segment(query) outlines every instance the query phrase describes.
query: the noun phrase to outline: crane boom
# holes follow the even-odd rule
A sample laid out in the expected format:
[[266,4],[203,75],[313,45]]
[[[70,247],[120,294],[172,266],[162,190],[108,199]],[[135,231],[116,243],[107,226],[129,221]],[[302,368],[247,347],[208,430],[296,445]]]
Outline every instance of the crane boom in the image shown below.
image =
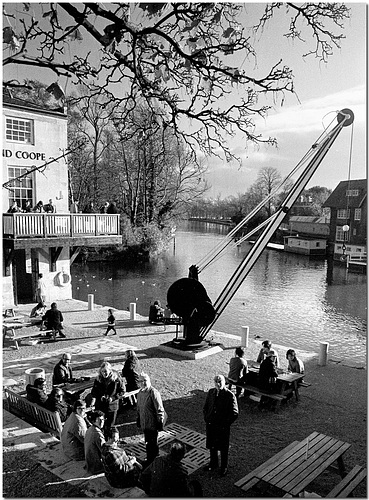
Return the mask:
[[344,127],[352,124],[354,119],[354,115],[352,111],[348,109],[344,109],[338,112],[337,119],[338,122],[324,140],[319,144],[314,145],[316,152],[295,183],[285,199],[259,237],[250,251],[245,257],[236,270],[214,303],[215,316],[212,322],[201,329],[200,336],[204,339],[207,334],[229,303],[245,279],[267,245],[270,239],[281,223],[289,210],[299,197],[303,190],[314,174],[342,129]]

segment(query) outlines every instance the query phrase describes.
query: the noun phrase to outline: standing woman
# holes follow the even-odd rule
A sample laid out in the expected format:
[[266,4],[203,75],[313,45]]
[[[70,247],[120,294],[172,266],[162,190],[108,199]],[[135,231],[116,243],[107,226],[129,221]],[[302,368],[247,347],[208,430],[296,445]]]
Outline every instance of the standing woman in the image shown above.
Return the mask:
[[126,350],[126,360],[122,370],[122,375],[126,380],[126,391],[128,392],[140,389],[139,381],[139,377],[141,372],[140,364],[138,358],[133,350]]
[[104,431],[106,435],[109,428],[115,424],[115,422],[119,406],[119,397],[124,394],[125,390],[124,382],[122,380],[117,371],[114,370],[109,362],[105,361],[101,365],[98,376],[96,378],[91,393],[92,398],[91,405],[96,410],[100,410],[104,412],[105,416],[105,422]]

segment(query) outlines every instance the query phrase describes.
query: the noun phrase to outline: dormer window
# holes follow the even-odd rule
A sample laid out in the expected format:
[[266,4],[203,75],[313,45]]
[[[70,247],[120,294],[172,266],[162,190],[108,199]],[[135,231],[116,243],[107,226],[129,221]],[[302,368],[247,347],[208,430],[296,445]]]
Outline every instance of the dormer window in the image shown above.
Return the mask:
[[350,197],[359,196],[359,190],[357,189],[348,189],[350,190],[346,190],[346,197]]

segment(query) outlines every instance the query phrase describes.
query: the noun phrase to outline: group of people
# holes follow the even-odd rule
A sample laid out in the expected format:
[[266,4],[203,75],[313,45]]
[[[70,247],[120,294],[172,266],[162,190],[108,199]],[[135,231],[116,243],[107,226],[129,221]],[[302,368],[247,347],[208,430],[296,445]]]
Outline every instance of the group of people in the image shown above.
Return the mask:
[[56,213],[56,207],[51,198],[48,203],[44,205],[43,201],[39,200],[33,208],[31,200],[27,200],[23,208],[19,206],[16,200],[13,201],[10,207],[7,211],[7,213]]
[[79,200],[74,200],[70,206],[70,213],[80,213],[82,210],[82,213],[89,214],[99,213],[104,214],[118,214],[119,212],[115,202],[110,202],[106,201],[99,209],[95,207],[95,205],[93,201],[88,202],[85,207],[81,210],[79,206]]
[[[267,392],[275,392],[277,378],[281,369],[278,354],[272,347],[272,343],[268,340],[262,341],[262,347],[258,355],[256,362],[260,364],[259,372],[257,378],[254,373],[249,372],[247,362],[245,358],[245,349],[242,347],[237,347],[235,351],[235,356],[230,360],[228,378],[230,389],[234,383],[236,385],[236,397],[240,397],[242,390],[242,385],[248,384],[252,385],[256,384],[263,390]],[[286,358],[288,362],[287,372],[296,373],[304,374],[304,364],[297,356],[295,350],[289,348],[286,353]],[[269,398],[261,397],[260,406],[265,408],[274,404]]]

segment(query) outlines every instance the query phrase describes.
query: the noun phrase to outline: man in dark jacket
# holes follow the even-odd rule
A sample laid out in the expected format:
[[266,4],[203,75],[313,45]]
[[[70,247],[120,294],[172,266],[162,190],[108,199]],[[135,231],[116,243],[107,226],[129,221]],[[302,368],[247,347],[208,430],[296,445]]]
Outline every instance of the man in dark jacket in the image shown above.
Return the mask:
[[[276,379],[278,376],[278,374],[275,362],[276,358],[276,354],[274,350],[270,349],[268,353],[266,358],[262,362],[260,366],[259,373],[259,385],[261,389],[267,392],[275,392],[276,384]],[[274,403],[271,399],[265,396],[262,396],[260,402],[260,408],[272,408]]]
[[73,374],[71,364],[71,353],[64,353],[61,358],[59,362],[55,366],[53,372],[53,377],[52,381],[53,385],[71,383],[77,380],[73,378]]
[[223,375],[217,375],[214,379],[215,388],[209,389],[203,410],[204,418],[206,425],[206,446],[210,451],[210,459],[209,470],[215,470],[218,466],[218,450],[220,451],[221,457],[221,475],[224,476],[228,473],[228,455],[230,432],[230,426],[238,418],[238,405],[235,395],[225,387],[225,379]]
[[41,406],[45,406],[48,398],[46,391],[46,380],[42,378],[38,378],[34,381],[34,385],[30,384],[29,383],[26,387],[27,399],[32,402],[37,404]]
[[63,320],[63,316],[61,312],[57,309],[57,305],[55,302],[51,304],[51,308],[46,312],[42,319],[45,323],[47,330],[54,330],[59,332],[60,337],[64,338],[67,336],[62,332],[63,326],[62,324]]
[[165,455],[156,457],[154,461],[142,472],[140,480],[146,493],[151,497],[158,497],[156,498],[169,497],[173,498],[180,497],[187,497],[191,496],[188,474],[185,468],[181,462],[185,455],[185,445],[176,441],[171,447],[170,453]]

